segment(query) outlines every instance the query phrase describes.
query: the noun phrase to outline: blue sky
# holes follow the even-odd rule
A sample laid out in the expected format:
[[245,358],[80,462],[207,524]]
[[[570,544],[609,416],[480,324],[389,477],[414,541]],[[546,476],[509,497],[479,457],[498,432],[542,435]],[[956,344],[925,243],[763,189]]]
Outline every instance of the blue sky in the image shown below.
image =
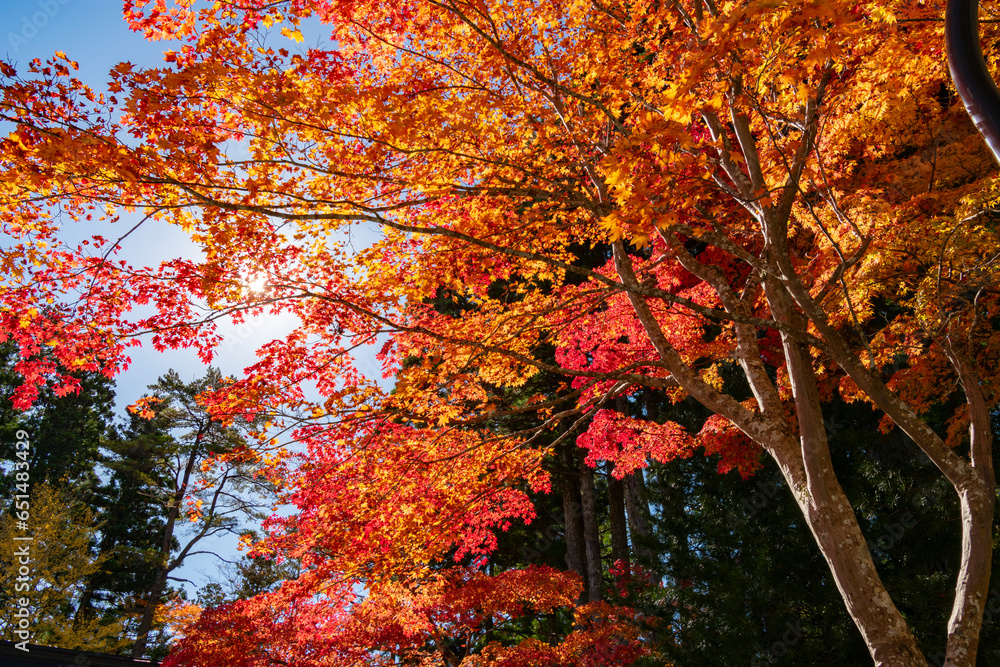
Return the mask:
[[[129,30],[121,15],[121,2],[104,0],[6,0],[0,4],[0,57],[22,69],[34,58],[48,59],[57,51],[63,51],[80,65],[79,76],[97,91],[105,90],[109,70],[120,62],[127,61],[139,66],[156,66],[162,62],[162,51],[176,46],[168,42],[151,43]],[[148,347],[132,350],[132,366],[118,378],[119,411],[139,397],[155,379],[170,368],[176,369],[183,378],[190,379],[203,374],[203,365],[192,351],[171,351],[161,355]],[[226,323],[219,326],[224,339],[213,362],[225,373],[236,374],[255,360],[254,351],[258,345],[285,332],[289,323],[261,318],[238,327]],[[192,257],[198,252],[179,229],[164,225],[143,225],[122,244],[120,256],[135,264],[153,263],[181,256]],[[70,237],[76,239],[100,233],[109,238],[121,237],[136,221],[124,217],[116,228],[83,228],[68,230]]]
[[[48,59],[57,51],[63,51],[80,65],[79,77],[98,91],[104,91],[108,71],[119,62],[128,61],[138,66],[153,66],[161,62],[162,51],[170,47],[170,43],[150,43],[128,29],[121,17],[121,3],[107,0],[4,0],[0,5],[0,57],[22,70],[33,58]],[[119,412],[146,391],[146,387],[172,367],[187,380],[203,375],[205,368],[193,351],[172,351],[161,354],[146,346],[132,351],[132,366],[116,380]],[[283,332],[287,324],[278,321],[259,319],[241,326],[225,325],[219,328],[224,338],[214,362],[225,373],[235,374],[255,360],[254,351],[258,345]],[[145,225],[129,236],[119,255],[135,264],[154,262],[179,256],[192,256],[196,251],[179,229],[162,225]],[[200,584],[215,575],[219,562],[210,558],[194,558],[179,574]],[[115,230],[84,228],[70,231],[74,239],[100,232],[110,238],[121,236],[135,223],[124,218]],[[205,546],[231,557],[235,555],[235,540],[226,539]]]
[[[48,59],[57,51],[63,51],[80,65],[79,77],[99,92],[105,90],[109,69],[126,60],[138,66],[156,66],[162,62],[162,50],[176,48],[176,42],[146,42],[141,36],[130,31],[121,16],[121,2],[106,0],[3,0],[0,4],[0,57],[22,69],[34,58]],[[194,352],[180,350],[160,354],[148,347],[132,350],[132,366],[117,379],[119,411],[140,396],[152,382],[170,368],[175,368],[185,380],[202,375],[204,369]],[[245,325],[220,324],[219,330],[224,339],[213,363],[225,373],[235,375],[255,361],[254,350],[261,344],[285,332],[292,321],[260,318]],[[119,256],[135,264],[149,264],[181,256],[192,257],[198,252],[179,229],[164,225],[143,225],[124,242]],[[120,237],[136,222],[124,216],[117,229],[100,228],[66,230],[76,239],[99,233],[109,238]],[[372,348],[358,361],[371,374],[378,374]],[[355,231],[356,239],[363,245],[376,238],[372,230]]]
[[[129,30],[121,17],[121,3],[104,0],[6,0],[0,7],[0,53],[21,71],[33,58],[48,59],[59,49],[80,63],[80,77],[97,90],[103,90],[108,79],[107,73],[117,63],[127,60],[136,64],[153,65],[160,61],[163,45],[149,43]],[[191,354],[169,355],[151,355],[140,352],[133,354],[133,367],[118,380],[119,408],[135,399],[163,372],[173,365],[186,377],[183,367],[190,367],[194,358]],[[190,251],[181,234],[172,230],[139,229],[135,239],[129,239],[127,256],[135,263],[137,254],[146,256],[152,247],[179,255]],[[89,235],[89,229],[74,230],[74,235]]]
[[122,2],[102,0],[5,0],[0,6],[0,51],[6,60],[22,65],[37,57],[44,59],[51,56],[56,50],[62,50],[80,63],[82,74],[90,83],[99,84],[106,79],[107,72],[113,65],[126,60],[138,64],[154,64],[160,60],[162,45],[148,43],[128,29],[121,17]]
[[[0,7],[0,49],[4,59],[22,69],[34,58],[47,59],[59,49],[80,64],[80,78],[99,91],[104,90],[110,69],[121,61],[128,61],[139,66],[154,66],[161,62],[162,52],[170,43],[151,43],[129,30],[121,15],[121,3],[104,0],[6,0]],[[140,396],[153,381],[170,368],[175,368],[183,378],[190,379],[203,374],[203,366],[192,351],[176,351],[160,354],[149,348],[133,349],[131,367],[117,379],[119,411]],[[147,225],[132,233],[124,244],[120,255],[134,264],[156,262],[178,256],[190,256],[196,252],[180,230],[172,227]],[[214,363],[227,373],[236,373],[253,361],[253,351],[264,335],[277,333],[265,322],[256,322],[251,326],[223,328],[225,341],[219,350],[220,358]],[[100,232],[110,238],[123,235],[134,222],[124,219],[115,230],[80,229],[69,230],[74,238]]]
[[[105,91],[109,69],[126,60],[137,66],[155,66],[162,62],[162,51],[176,46],[168,42],[151,43],[129,30],[121,15],[121,2],[106,0],[1,0],[0,5],[0,57],[21,70],[34,58],[47,59],[60,50],[79,63],[79,77],[98,92]],[[146,387],[172,367],[183,379],[191,380],[204,374],[204,365],[193,351],[177,350],[159,354],[149,346],[131,350],[132,365],[116,380],[117,404],[119,412],[145,392]],[[258,346],[285,333],[292,324],[289,318],[258,318],[240,326],[224,323],[218,327],[223,339],[213,362],[223,373],[237,375],[256,360],[255,351]],[[165,225],[143,225],[123,243],[119,256],[137,265],[153,263],[180,256],[193,257],[198,251],[178,228]],[[177,575],[191,579],[198,587],[218,576],[219,560],[200,555],[190,559]],[[124,216],[117,229],[83,227],[69,231],[69,237],[75,240],[99,233],[108,238],[118,238],[136,223]],[[231,558],[237,557],[235,538],[224,537],[199,546]],[[374,358],[376,345],[359,354],[358,365],[370,376],[379,377],[379,365]],[[357,230],[356,242],[362,246],[374,240],[378,233],[373,230]],[[318,37],[322,30],[311,25],[310,37]]]
[[[106,0],[3,0],[0,4],[0,57],[22,71],[33,58],[47,59],[60,50],[79,63],[79,77],[98,92],[105,91],[109,69],[126,60],[137,66],[155,66],[162,62],[162,51],[177,46],[168,42],[150,43],[131,31],[121,17],[121,2]],[[145,392],[146,387],[172,367],[183,379],[191,380],[204,374],[205,368],[194,352],[181,350],[159,354],[149,346],[131,350],[132,365],[116,381],[119,412]],[[239,326],[221,323],[218,331],[224,337],[213,362],[223,373],[237,375],[256,360],[255,351],[258,346],[285,333],[291,325],[291,319],[262,317]],[[198,251],[178,228],[165,225],[143,225],[123,242],[118,256],[136,265],[155,263],[176,257],[194,257]],[[201,585],[216,575],[219,562],[213,558],[200,557],[191,560],[179,574]],[[97,233],[109,238],[121,237],[136,222],[124,216],[117,229],[82,225],[67,231],[67,237],[75,241]],[[373,346],[359,355],[358,364],[370,376],[379,376],[379,366],[373,357],[377,347]],[[203,546],[231,558],[235,556],[235,539],[225,538]],[[378,233],[371,230],[357,230],[356,242],[362,246],[374,240]],[[317,38],[322,31],[315,25],[306,33]]]

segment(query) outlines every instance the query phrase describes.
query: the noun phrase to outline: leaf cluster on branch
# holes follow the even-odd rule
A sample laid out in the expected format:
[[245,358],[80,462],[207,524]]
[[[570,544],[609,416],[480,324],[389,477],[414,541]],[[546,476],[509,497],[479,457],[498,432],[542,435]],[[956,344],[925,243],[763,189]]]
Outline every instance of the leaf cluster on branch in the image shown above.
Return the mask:
[[[125,8],[130,25],[150,39],[180,38],[160,68],[115,67],[105,94],[83,84],[65,53],[20,71],[4,63],[0,118],[15,127],[0,145],[0,223],[12,241],[0,251],[4,272],[0,331],[20,349],[18,405],[27,406],[45,381],[72,392],[74,368],[115,372],[139,334],[151,331],[156,348],[188,346],[211,358],[218,319],[289,313],[298,319],[294,331],[259,348],[259,361],[207,400],[218,417],[266,420],[260,443],[290,432],[306,453],[267,458],[269,474],[299,513],[273,518],[257,553],[301,558],[303,573],[264,609],[247,601],[229,609],[250,633],[257,613],[277,628],[262,664],[294,664],[319,650],[331,666],[381,655],[365,638],[296,629],[363,622],[366,613],[401,601],[400,582],[434,588],[448,559],[481,568],[510,522],[534,517],[531,495],[552,485],[545,461],[566,446],[586,446],[588,462],[613,461],[615,477],[704,448],[746,475],[767,455],[777,464],[876,664],[925,665],[919,644],[877,573],[866,539],[833,468],[823,409],[835,398],[868,402],[911,439],[957,493],[963,515],[963,554],[947,631],[948,664],[974,664],[989,583],[995,498],[990,411],[996,406],[998,293],[995,165],[948,89],[937,4],[888,1],[592,2],[557,0],[421,0],[193,5],[132,1]],[[197,242],[204,256],[137,268],[116,256],[127,231],[121,210],[141,216],[140,224],[175,224]],[[695,433],[634,407],[645,391],[667,401],[694,400],[715,414]],[[60,242],[60,225],[96,220],[123,230],[117,242],[99,236],[71,247]],[[543,647],[531,641],[486,644],[468,665],[506,651],[550,651],[553,665],[572,633]],[[359,348],[377,344],[390,392],[360,372],[353,360]],[[424,633],[420,659],[456,665],[454,650]],[[632,647],[602,664],[626,664],[646,644],[622,625],[615,636]],[[543,372],[562,379],[556,388],[528,396],[519,391]],[[195,661],[211,642],[192,639],[176,660]],[[254,644],[235,629],[222,643],[236,653]],[[377,240],[356,248],[351,230],[378,228]],[[952,409],[936,430],[925,415],[942,404]],[[735,370],[747,392],[734,392],[724,377]],[[325,41],[298,45],[317,24]],[[521,429],[508,428],[513,414],[532,417]],[[468,614],[484,614],[481,601],[467,600]],[[593,502],[584,474],[579,499]],[[135,304],[152,306],[147,316],[132,316]],[[500,591],[510,573],[487,579]]]

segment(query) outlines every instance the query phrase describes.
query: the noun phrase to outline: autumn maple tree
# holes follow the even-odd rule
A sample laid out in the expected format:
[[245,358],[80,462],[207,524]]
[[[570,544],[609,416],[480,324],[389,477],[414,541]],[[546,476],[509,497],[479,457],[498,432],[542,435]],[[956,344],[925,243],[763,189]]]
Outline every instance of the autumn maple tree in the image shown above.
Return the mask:
[[[609,2],[450,0],[252,2],[240,4],[126,2],[126,20],[150,39],[175,39],[161,68],[116,67],[104,93],[74,77],[75,64],[65,54],[18,69],[4,62],[0,114],[11,130],[0,145],[4,280],[0,332],[20,346],[18,404],[28,405],[43,382],[73,392],[72,369],[117,371],[139,333],[152,332],[157,348],[191,346],[211,358],[217,321],[288,312],[300,323],[287,337],[266,343],[242,378],[203,398],[219,418],[259,420],[261,443],[288,427],[305,453],[260,459],[298,513],[273,518],[255,554],[301,559],[302,575],[277,591],[206,613],[189,631],[173,662],[245,664],[511,664],[630,664],[646,650],[636,613],[600,602],[576,609],[580,628],[548,640],[500,638],[490,629],[519,617],[572,607],[579,592],[570,575],[544,569],[485,573],[498,531],[534,517],[530,495],[551,488],[544,462],[563,446],[584,447],[587,463],[611,462],[615,477],[701,449],[721,455],[722,467],[751,475],[764,454],[775,459],[876,665],[926,665],[906,619],[882,584],[857,519],[832,469],[823,405],[834,399],[869,402],[917,445],[955,489],[962,511],[961,561],[947,633],[947,665],[974,665],[990,574],[995,496],[990,419],[997,397],[997,198],[994,162],[951,90],[944,56],[941,3],[884,1]],[[185,229],[204,255],[142,268],[117,257],[118,241],[137,220]],[[641,390],[671,401],[692,398],[714,413],[698,433],[625,409]],[[354,367],[356,350],[378,344],[390,392]],[[93,221],[113,230],[67,246],[61,231]],[[515,390],[543,372],[566,379],[554,391],[530,395]],[[507,429],[497,417],[532,415],[531,427]],[[355,229],[379,231],[372,243],[352,243]],[[734,394],[723,379],[736,373],[748,392]],[[938,431],[923,417],[931,410],[947,412]],[[597,264],[581,259],[597,248],[608,258]]]

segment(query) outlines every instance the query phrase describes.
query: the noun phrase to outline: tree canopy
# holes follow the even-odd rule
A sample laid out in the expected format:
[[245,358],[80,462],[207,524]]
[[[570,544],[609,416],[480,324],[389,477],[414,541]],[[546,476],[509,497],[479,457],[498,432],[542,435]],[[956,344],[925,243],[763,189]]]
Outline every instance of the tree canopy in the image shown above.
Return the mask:
[[[535,517],[534,495],[552,490],[552,458],[567,446],[591,468],[607,461],[613,479],[702,450],[720,456],[720,468],[750,475],[770,456],[783,478],[876,665],[924,665],[928,660],[880,575],[857,515],[835,472],[827,422],[835,401],[869,403],[880,412],[880,430],[900,429],[945,479],[961,508],[960,559],[946,635],[948,665],[974,665],[990,585],[995,497],[990,414],[998,398],[997,186],[993,159],[951,90],[944,58],[940,3],[879,0],[604,2],[537,0],[252,1],[239,5],[130,1],[125,18],[149,39],[181,39],[159,68],[115,67],[106,92],[80,82],[66,53],[20,68],[1,62],[0,117],[13,128],[0,144],[0,223],[11,241],[0,250],[4,270],[0,329],[19,349],[17,406],[27,407],[45,384],[57,394],[75,390],[74,369],[115,373],[142,331],[159,348],[189,346],[212,358],[216,320],[288,313],[299,319],[292,333],[261,346],[257,364],[202,399],[219,419],[255,421],[262,449],[288,428],[303,452],[259,457],[297,513],[272,517],[255,554],[301,559],[297,581],[202,616],[172,660],[177,664],[399,664],[630,664],[652,646],[640,611],[600,601],[579,602],[574,576],[545,566],[490,571],[498,534]],[[72,246],[61,243],[63,227],[103,222],[127,235],[124,213],[186,230],[203,254],[144,268],[117,257],[119,240],[100,234]],[[694,401],[712,414],[696,427],[639,405],[646,393],[668,402]],[[496,629],[528,615],[536,624],[562,613],[577,619],[542,640]],[[357,349],[377,344],[390,391],[355,368]],[[366,246],[352,243],[357,230],[376,228],[379,236]],[[583,473],[578,494],[585,513],[594,496]],[[542,373],[555,382],[529,392]]]
[[[0,536],[3,540],[0,562],[8,585],[0,595],[4,616],[0,631],[7,641],[27,641],[29,634],[18,635],[18,630],[31,632],[32,642],[72,649],[98,650],[113,653],[126,642],[123,619],[75,619],[74,613],[87,588],[87,581],[104,567],[109,554],[92,555],[90,547],[97,527],[92,513],[75,498],[43,482],[34,486],[26,499],[18,503],[18,509],[31,510],[31,534],[23,528],[25,522],[16,520],[14,514],[0,516]],[[27,533],[32,538],[27,542],[23,539]]]

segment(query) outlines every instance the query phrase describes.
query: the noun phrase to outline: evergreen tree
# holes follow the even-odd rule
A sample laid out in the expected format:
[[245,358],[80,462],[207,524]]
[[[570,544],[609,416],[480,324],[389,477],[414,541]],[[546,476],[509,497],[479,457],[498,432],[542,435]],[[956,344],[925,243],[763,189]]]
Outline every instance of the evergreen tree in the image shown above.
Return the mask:
[[[99,373],[81,372],[74,375],[80,382],[79,392],[58,396],[51,387],[42,387],[37,400],[30,410],[23,412],[14,409],[10,398],[14,389],[24,381],[13,369],[19,357],[12,343],[0,343],[0,457],[8,462],[15,459],[14,447],[16,430],[25,430],[31,441],[29,459],[32,482],[47,482],[70,493],[79,500],[89,503],[100,482],[99,471],[102,446],[114,435],[114,386],[111,380]],[[12,479],[6,474],[0,480],[3,489],[9,489]]]
[[245,520],[263,519],[262,507],[270,507],[274,489],[253,474],[254,458],[247,448],[244,433],[249,425],[238,420],[232,426],[213,419],[199,397],[204,393],[219,388],[224,381],[217,369],[209,368],[204,377],[185,383],[175,371],[170,371],[149,387],[152,400],[147,403],[151,419],[148,432],[137,426],[138,437],[128,440],[122,451],[133,454],[119,458],[119,469],[142,483],[164,512],[156,546],[148,552],[153,571],[152,584],[145,588],[132,656],[137,658],[147,655],[147,644],[156,616],[156,608],[166,601],[173,574],[206,538],[223,533],[240,533]]
[[[102,459],[108,477],[94,495],[94,507],[103,520],[96,549],[106,559],[104,567],[89,578],[86,591],[77,610],[76,619],[78,623],[94,618],[125,619],[130,635],[134,636],[144,608],[143,602],[156,584],[158,561],[168,512],[161,498],[167,480],[161,465],[163,452],[173,447],[173,440],[169,433],[170,422],[162,416],[149,420],[131,414],[129,420],[121,429],[118,437],[108,441]],[[171,548],[176,549],[177,541],[171,539]]]

